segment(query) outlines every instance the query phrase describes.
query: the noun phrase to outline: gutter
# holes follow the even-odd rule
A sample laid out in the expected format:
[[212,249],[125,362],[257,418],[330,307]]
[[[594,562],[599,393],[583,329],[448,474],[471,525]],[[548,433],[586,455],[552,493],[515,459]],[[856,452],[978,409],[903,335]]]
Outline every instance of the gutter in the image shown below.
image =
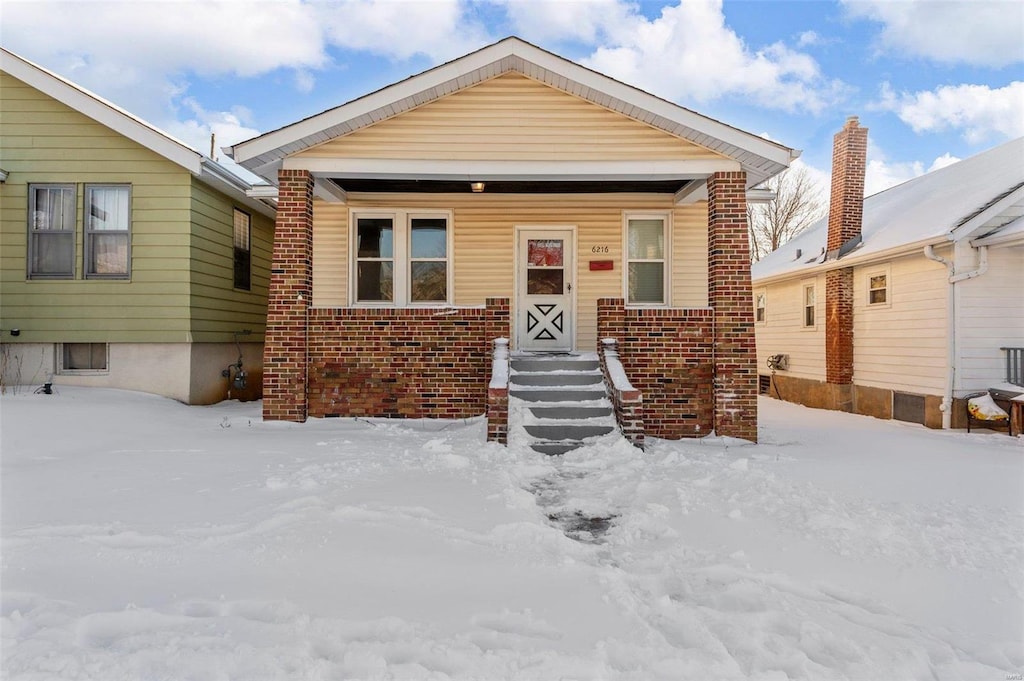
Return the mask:
[[957,283],[981,276],[987,272],[988,268],[987,246],[981,246],[977,248],[979,260],[977,269],[957,274],[955,262],[956,258],[954,245],[954,257],[952,262],[934,253],[934,245],[926,245],[923,250],[923,256],[945,266],[948,271],[947,318],[947,373],[942,401],[940,407],[942,414],[942,429],[950,430],[951,422],[953,395],[958,363],[957,350],[959,343],[959,330],[956,320]]

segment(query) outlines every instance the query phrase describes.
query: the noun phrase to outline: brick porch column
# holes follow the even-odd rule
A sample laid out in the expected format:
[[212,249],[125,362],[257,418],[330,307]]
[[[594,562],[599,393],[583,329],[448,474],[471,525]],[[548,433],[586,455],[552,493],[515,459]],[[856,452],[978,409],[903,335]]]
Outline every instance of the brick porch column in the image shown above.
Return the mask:
[[714,311],[714,425],[716,434],[757,441],[757,375],[748,230],[746,210],[746,172],[716,172],[708,179],[708,255],[709,303]]
[[310,304],[312,284],[312,252],[313,178],[306,170],[280,170],[279,175],[278,206],[275,227],[264,357],[264,382],[263,419],[305,422],[307,415],[307,312]]

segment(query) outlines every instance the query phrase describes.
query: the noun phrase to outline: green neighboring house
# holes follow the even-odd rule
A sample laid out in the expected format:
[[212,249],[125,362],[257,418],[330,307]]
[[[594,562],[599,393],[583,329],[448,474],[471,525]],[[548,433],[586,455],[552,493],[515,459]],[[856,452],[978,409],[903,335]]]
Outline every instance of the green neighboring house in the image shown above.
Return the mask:
[[[5,389],[46,383],[131,389],[163,395],[190,404],[209,404],[228,397],[252,399],[261,395],[263,343],[275,212],[273,206],[250,196],[253,187],[204,155],[68,81],[0,47],[0,358]],[[235,381],[240,353],[247,381],[243,389]]]

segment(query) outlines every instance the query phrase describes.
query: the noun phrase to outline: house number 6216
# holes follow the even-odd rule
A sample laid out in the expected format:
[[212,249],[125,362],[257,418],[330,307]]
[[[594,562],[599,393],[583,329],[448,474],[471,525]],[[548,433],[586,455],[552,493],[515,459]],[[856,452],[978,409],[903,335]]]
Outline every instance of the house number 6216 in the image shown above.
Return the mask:
[[605,254],[609,253],[609,246],[593,246],[591,250],[593,254],[600,254],[604,253]]

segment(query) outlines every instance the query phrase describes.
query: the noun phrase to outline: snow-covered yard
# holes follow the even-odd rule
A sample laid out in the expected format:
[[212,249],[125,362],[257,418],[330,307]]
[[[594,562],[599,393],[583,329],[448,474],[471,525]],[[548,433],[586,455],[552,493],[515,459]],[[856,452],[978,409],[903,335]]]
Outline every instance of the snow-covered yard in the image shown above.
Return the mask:
[[642,453],[611,437],[560,458],[484,443],[484,421],[442,422],[315,420],[302,425],[261,422],[258,404],[227,403],[203,409],[129,392],[64,388],[57,395],[9,395],[2,397],[2,556],[3,676],[7,679],[788,679],[1004,679],[1024,672],[1024,439],[989,433],[941,432],[761,399],[761,445],[718,441],[654,442]]

